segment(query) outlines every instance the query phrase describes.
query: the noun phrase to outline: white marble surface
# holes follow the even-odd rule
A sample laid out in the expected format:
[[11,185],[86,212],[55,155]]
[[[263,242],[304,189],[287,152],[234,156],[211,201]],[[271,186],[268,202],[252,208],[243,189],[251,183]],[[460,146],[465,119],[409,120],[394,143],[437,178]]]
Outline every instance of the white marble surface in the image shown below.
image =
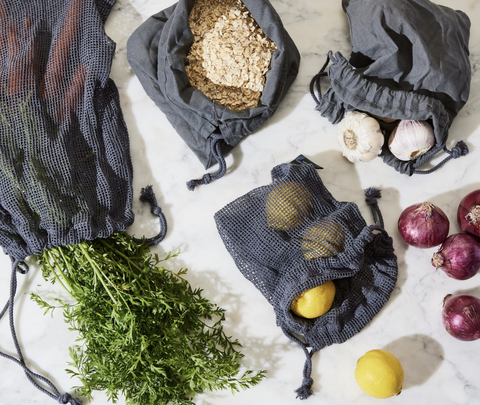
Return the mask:
[[[214,213],[230,201],[258,186],[269,184],[271,167],[303,154],[325,168],[320,174],[327,187],[337,199],[357,202],[367,222],[371,224],[371,215],[361,191],[370,186],[381,188],[384,196],[379,203],[384,216],[387,230],[393,237],[399,264],[398,282],[390,300],[366,328],[345,343],[328,347],[315,354],[313,361],[314,395],[306,402],[330,405],[379,403],[362,392],[353,378],[356,360],[370,349],[384,348],[396,355],[405,367],[405,383],[402,395],[383,401],[392,405],[403,404],[469,405],[480,403],[480,342],[460,342],[448,336],[441,323],[442,299],[448,293],[469,293],[480,297],[480,275],[466,281],[456,281],[437,271],[429,263],[435,249],[421,250],[407,246],[398,235],[396,223],[402,210],[413,203],[431,201],[443,209],[451,221],[451,234],[459,231],[455,218],[460,197],[480,186],[480,73],[480,0],[444,0],[437,3],[463,10],[472,20],[470,47],[473,72],[470,99],[456,119],[450,131],[449,148],[462,139],[469,145],[470,154],[427,176],[409,177],[398,173],[378,159],[366,164],[351,164],[342,157],[335,136],[336,128],[316,112],[308,88],[310,80],[323,63],[329,50],[340,51],[347,56],[350,51],[348,24],[339,1],[299,0],[271,0],[302,54],[301,68],[295,83],[273,117],[257,132],[241,142],[227,158],[228,172],[223,179],[190,193],[184,183],[203,174],[203,167],[170,125],[163,114],[146,95],[126,60],[126,40],[134,29],[147,17],[173,4],[172,0],[119,0],[107,22],[107,31],[117,44],[117,51],[111,74],[119,87],[124,115],[130,132],[136,195],[144,185],[152,184],[169,225],[167,238],[154,250],[160,254],[180,248],[182,252],[173,265],[189,269],[188,278],[193,286],[203,288],[206,296],[227,310],[226,331],[243,343],[244,366],[268,369],[268,377],[257,386],[232,396],[229,392],[208,393],[197,397],[194,402],[204,405],[227,404],[298,404],[293,391],[301,384],[304,355],[300,348],[285,337],[276,325],[272,308],[254,286],[241,275],[219,238],[213,218]],[[21,277],[16,305],[17,332],[29,364],[34,371],[45,374],[64,392],[78,383],[67,376],[68,348],[76,340],[58,312],[52,319],[27,298],[29,292],[57,291],[44,282],[36,266],[32,265],[31,273]],[[46,404],[55,403],[31,386],[18,366],[0,357],[0,405]],[[136,234],[153,235],[158,224],[142,203],[135,203],[136,220],[130,231]],[[0,302],[7,301],[10,260],[1,254]],[[0,323],[0,348],[12,353],[14,349],[8,335],[6,319]],[[83,404],[102,405],[109,403],[101,392]]]

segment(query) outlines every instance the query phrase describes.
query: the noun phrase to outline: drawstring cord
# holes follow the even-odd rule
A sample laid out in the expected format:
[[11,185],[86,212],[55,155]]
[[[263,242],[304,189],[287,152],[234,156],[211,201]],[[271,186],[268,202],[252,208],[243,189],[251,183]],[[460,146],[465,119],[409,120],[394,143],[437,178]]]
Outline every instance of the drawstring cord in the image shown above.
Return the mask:
[[[414,170],[413,173],[416,174],[429,174],[435,171],[442,166],[448,161],[452,159],[456,159],[460,157],[468,154],[469,150],[467,146],[464,141],[460,141],[455,145],[456,146],[449,151],[444,145],[443,150],[450,156],[448,156],[434,167],[430,169],[426,170]],[[423,164],[425,160],[420,159],[416,164],[417,167]]]
[[[326,61],[320,70],[312,79],[310,85],[310,93],[316,104],[319,105],[322,98],[320,83],[322,77],[328,76],[328,74],[325,70],[330,62],[331,60],[334,65],[339,61],[333,56],[333,54],[330,50],[329,52]],[[315,93],[315,87],[318,94],[318,99]]]
[[366,198],[365,200],[370,207],[372,212],[373,218],[375,223],[379,222],[381,227],[384,228],[384,224],[382,215],[378,205],[377,199],[381,198],[381,190],[372,187],[365,189],[365,194]]
[[[13,361],[22,367],[27,377],[35,387],[61,404],[81,405],[82,401],[73,397],[68,393],[61,394],[50,380],[38,374],[33,372],[26,366],[21,349],[18,342],[14,322],[14,303],[17,287],[17,280],[16,275],[17,271],[22,274],[26,274],[29,270],[27,265],[21,260],[18,259],[14,261],[12,259],[12,270],[10,286],[10,297],[0,315],[0,321],[8,309],[11,335],[15,346],[18,357],[18,359],[0,351],[0,355],[3,357]],[[42,381],[51,388],[52,392],[39,385],[37,381]]]
[[187,182],[187,187],[190,191],[194,190],[196,186],[209,184],[212,180],[217,180],[223,177],[226,172],[226,164],[221,148],[221,141],[224,141],[224,137],[220,134],[215,133],[211,135],[211,151],[213,156],[216,160],[220,168],[214,173],[206,173],[201,179],[197,179],[191,180]]
[[297,393],[297,397],[303,400],[306,399],[314,393],[311,389],[314,381],[311,377],[312,367],[312,363],[311,359],[313,355],[316,351],[312,349],[309,351],[306,344],[301,341],[297,338],[289,331],[282,327],[284,334],[292,341],[298,344],[303,350],[306,356],[306,360],[304,365],[302,385],[294,391]]
[[[160,207],[158,206],[155,194],[151,185],[141,189],[140,201],[149,203],[151,207],[151,213],[159,217],[160,225],[160,231],[156,236],[151,238],[145,239],[145,242],[150,246],[156,245],[161,242],[164,238],[166,234],[167,230],[167,223],[164,215]],[[132,238],[138,245],[144,240],[142,239]]]

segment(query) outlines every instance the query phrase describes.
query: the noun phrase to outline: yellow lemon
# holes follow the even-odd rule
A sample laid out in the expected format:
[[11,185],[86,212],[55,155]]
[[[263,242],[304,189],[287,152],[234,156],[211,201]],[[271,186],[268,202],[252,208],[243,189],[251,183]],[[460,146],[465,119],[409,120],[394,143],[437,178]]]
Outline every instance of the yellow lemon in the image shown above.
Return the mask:
[[369,395],[376,398],[388,398],[400,394],[404,380],[404,371],[402,365],[396,357],[388,351],[378,349],[369,351],[358,360],[355,372],[355,379],[362,390]]
[[318,317],[329,311],[332,305],[336,291],[334,282],[330,280],[312,289],[304,291],[300,296],[295,297],[291,304],[291,310],[298,316],[310,319]]
[[266,204],[266,210],[267,222],[269,226],[276,230],[288,230],[294,228],[302,223],[311,213],[313,209],[313,201],[312,197],[306,188],[301,184],[296,182],[288,181],[276,185],[271,189],[267,197]]
[[342,227],[339,223],[329,220],[322,220],[315,223],[307,229],[302,239],[302,243],[301,247],[305,257],[308,261],[320,257],[326,257],[335,256],[344,251],[346,238],[345,233]]

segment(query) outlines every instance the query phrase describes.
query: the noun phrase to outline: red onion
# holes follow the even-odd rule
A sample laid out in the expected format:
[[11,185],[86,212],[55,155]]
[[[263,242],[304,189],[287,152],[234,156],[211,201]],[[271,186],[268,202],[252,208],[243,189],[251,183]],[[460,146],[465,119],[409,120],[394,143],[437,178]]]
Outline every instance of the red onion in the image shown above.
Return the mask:
[[459,340],[466,341],[472,341],[480,338],[480,299],[469,295],[460,295],[454,296],[450,294],[444,298],[442,316],[443,324],[448,333]]
[[405,209],[400,216],[398,223],[398,229],[400,234],[406,243],[418,248],[429,248],[440,245],[448,236],[449,226],[449,220],[443,211],[432,203],[428,202],[415,204]]
[[471,236],[467,234],[460,233],[449,236],[443,243],[439,250],[434,254],[431,261],[433,266],[444,271],[449,276],[458,280],[465,280],[474,276],[480,268],[480,246],[476,240]]
[[460,226],[463,231],[472,234],[476,236],[480,236],[480,189],[471,192],[464,197],[461,202],[458,208],[457,215],[457,219]]

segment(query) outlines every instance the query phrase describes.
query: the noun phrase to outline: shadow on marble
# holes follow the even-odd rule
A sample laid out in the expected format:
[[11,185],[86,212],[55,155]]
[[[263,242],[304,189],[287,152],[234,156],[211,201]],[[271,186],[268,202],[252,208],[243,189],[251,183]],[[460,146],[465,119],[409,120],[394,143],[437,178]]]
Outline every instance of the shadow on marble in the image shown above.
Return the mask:
[[404,390],[421,385],[427,382],[429,378],[433,376],[444,360],[444,350],[441,344],[437,341],[429,336],[421,334],[415,334],[402,337],[381,348],[390,352],[397,357],[403,367],[405,378],[403,388]]
[[[480,299],[480,286],[478,286],[478,287],[466,289],[452,289],[452,291],[446,291],[445,295],[449,294],[456,295],[471,295],[476,297]],[[480,277],[477,273],[476,277],[480,278]]]
[[[135,221],[127,230],[128,233],[140,238],[144,236],[147,238],[157,235],[159,231],[159,223],[158,218],[151,214],[149,204],[140,201],[140,192],[141,188],[151,185],[155,194],[158,204],[165,216],[168,228],[167,235],[171,232],[174,227],[174,220],[171,214],[171,204],[167,204],[164,199],[162,193],[162,188],[156,179],[152,171],[152,167],[147,158],[141,158],[145,155],[146,145],[141,133],[136,124],[136,120],[131,107],[133,103],[125,92],[122,97],[122,109],[124,117],[129,133],[131,148],[132,163],[134,171],[133,182],[133,188],[134,192],[132,208],[135,215]],[[137,177],[134,173],[140,173],[141,175]]]
[[[225,333],[241,343],[240,351],[244,356],[241,362],[244,367],[253,370],[266,369],[270,377],[275,376],[275,370],[279,368],[283,353],[291,349],[293,343],[281,334],[279,327],[277,337],[268,338],[258,335],[258,331],[252,330],[252,321],[245,310],[249,296],[245,292],[239,293],[235,285],[226,284],[216,272],[212,271],[193,272],[188,271],[186,277],[194,288],[202,288],[204,297],[221,307],[226,309],[225,320],[223,324]],[[273,327],[275,314],[272,308],[270,321]],[[267,314],[270,307],[266,299],[262,308],[267,308]],[[299,349],[299,357],[304,355]]]

